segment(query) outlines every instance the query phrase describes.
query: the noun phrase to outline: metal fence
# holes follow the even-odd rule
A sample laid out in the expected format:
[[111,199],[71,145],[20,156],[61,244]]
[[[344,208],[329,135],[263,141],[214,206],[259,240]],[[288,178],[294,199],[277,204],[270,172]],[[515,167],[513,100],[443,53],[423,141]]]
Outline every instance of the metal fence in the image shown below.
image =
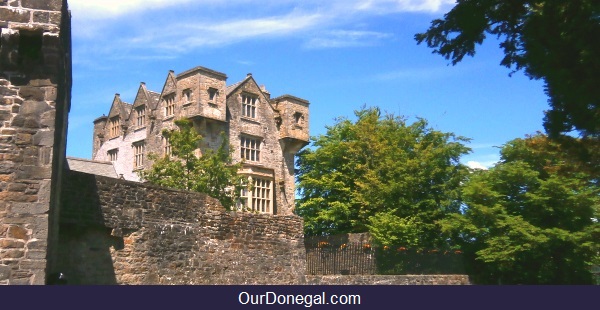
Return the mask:
[[366,243],[341,244],[337,245],[326,242],[306,245],[307,273],[311,275],[371,275],[375,274],[388,275],[419,274],[464,274],[463,254],[459,251],[431,249],[432,250],[414,249],[409,249],[402,247],[376,247]]

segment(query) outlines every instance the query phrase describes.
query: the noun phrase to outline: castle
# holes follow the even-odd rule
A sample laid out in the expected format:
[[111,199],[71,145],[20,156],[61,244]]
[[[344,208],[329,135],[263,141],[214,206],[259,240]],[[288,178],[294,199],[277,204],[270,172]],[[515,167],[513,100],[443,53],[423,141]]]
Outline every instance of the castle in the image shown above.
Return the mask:
[[[71,16],[66,0],[7,0],[0,4],[0,285],[47,284],[147,284],[238,284],[430,284],[467,283],[467,276],[361,276],[307,276],[302,217],[292,214],[294,154],[308,142],[308,102],[289,95],[274,98],[249,75],[244,80],[226,87],[224,74],[200,67],[176,75],[170,71],[161,94],[148,91],[143,82],[132,106],[123,102],[116,96],[109,114],[95,120],[94,157],[102,160],[112,155],[115,163],[66,158],[68,120],[72,85]],[[232,212],[225,209],[217,200],[202,193],[181,191],[117,178],[114,167],[126,178],[137,177],[133,170],[148,166],[146,152],[168,153],[168,144],[160,135],[163,128],[173,128],[173,120],[188,117],[205,139],[197,153],[220,144],[217,132],[224,131],[235,149],[235,161],[244,160],[243,173],[261,182],[260,192],[247,193],[251,205],[265,207],[264,212]]]
[[132,104],[126,103],[116,93],[107,116],[101,116],[94,121],[92,160],[113,162],[117,174],[126,180],[140,181],[138,172],[152,165],[147,156],[150,152],[161,156],[170,154],[170,143],[162,134],[163,129],[176,129],[174,121],[183,118],[191,120],[195,129],[204,138],[195,153],[200,156],[208,149],[216,149],[223,143],[221,133],[225,133],[233,150],[232,155],[234,162],[242,162],[242,169],[238,172],[249,177],[253,188],[242,192],[242,202],[245,208],[262,213],[277,214],[292,214],[295,196],[294,159],[297,152],[309,142],[309,101],[290,95],[283,95],[273,99],[264,86],[259,86],[251,74],[237,83],[226,86],[227,76],[223,73],[202,67],[196,67],[178,74],[168,72],[161,93],[150,91],[142,81]]

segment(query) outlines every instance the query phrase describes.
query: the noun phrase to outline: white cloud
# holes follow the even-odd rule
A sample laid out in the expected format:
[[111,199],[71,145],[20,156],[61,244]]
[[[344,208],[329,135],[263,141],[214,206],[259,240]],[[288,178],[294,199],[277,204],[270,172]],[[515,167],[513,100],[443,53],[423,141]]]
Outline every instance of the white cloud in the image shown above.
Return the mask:
[[346,14],[350,12],[373,13],[377,14],[403,12],[437,12],[455,4],[455,0],[332,0],[328,1],[314,0],[265,0],[261,1],[251,0],[69,0],[69,6],[71,10],[90,19],[96,19],[109,18],[137,12],[181,6],[212,7],[220,7],[226,9],[240,9],[244,6],[253,5],[260,7],[266,7],[286,5],[316,11],[320,10],[335,14],[337,12]]
[[309,40],[306,45],[307,48],[334,48],[345,47],[368,46],[373,45],[382,39],[388,38],[392,36],[392,34],[379,32],[367,31],[337,30],[326,33],[320,37],[316,37]]
[[93,20],[98,19],[115,17],[135,12],[161,8],[179,5],[195,1],[193,0],[69,0],[69,7],[71,11],[76,13],[75,16],[81,16],[87,19]]
[[[405,12],[434,12],[443,10],[453,1],[445,0],[332,0],[328,1],[312,0],[264,0],[259,2],[254,0],[69,0],[73,18],[73,33],[76,49],[87,48],[85,57],[98,58],[93,55],[108,55],[113,59],[134,54],[138,57],[158,53],[158,58],[175,57],[198,48],[225,46],[257,38],[294,37],[304,41],[305,48],[332,48],[373,46],[394,36],[389,33],[369,31],[367,23],[361,23],[370,17]],[[401,72],[394,75],[382,76],[382,80],[407,76]]]
[[132,48],[136,46],[144,46],[162,50],[168,50],[180,52],[199,47],[228,45],[251,38],[288,35],[309,28],[322,18],[319,14],[303,15],[291,14],[287,15],[253,19],[231,20],[219,22],[180,23],[147,28],[143,34],[132,38],[123,38],[118,45],[125,48]]
[[436,12],[456,2],[453,0],[358,0],[354,2],[354,8],[358,11],[366,11],[379,13],[402,12]]

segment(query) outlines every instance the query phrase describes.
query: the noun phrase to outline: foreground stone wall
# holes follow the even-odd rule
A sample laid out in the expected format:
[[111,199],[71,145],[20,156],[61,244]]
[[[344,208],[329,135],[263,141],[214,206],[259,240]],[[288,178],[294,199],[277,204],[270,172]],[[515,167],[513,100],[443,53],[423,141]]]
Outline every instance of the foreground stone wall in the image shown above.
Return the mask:
[[64,203],[61,209],[59,253],[60,259],[54,272],[64,272],[69,284],[295,284],[304,282],[305,262],[302,219],[296,216],[278,216],[227,211],[214,199],[202,194],[172,190],[128,181],[108,178],[71,171],[66,179],[63,193]]
[[70,17],[65,0],[38,1],[34,0],[0,0],[0,223],[0,284],[44,284],[46,280],[46,266],[52,263],[52,247],[47,246],[57,237],[55,221],[58,213],[59,187],[66,146],[67,117],[70,103],[71,75],[70,58]]

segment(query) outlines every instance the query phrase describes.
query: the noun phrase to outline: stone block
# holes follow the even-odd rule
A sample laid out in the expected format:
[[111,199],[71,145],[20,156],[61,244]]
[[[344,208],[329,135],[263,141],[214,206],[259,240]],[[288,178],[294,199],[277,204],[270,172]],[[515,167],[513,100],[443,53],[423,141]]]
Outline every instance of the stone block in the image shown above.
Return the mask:
[[25,251],[21,249],[10,249],[6,250],[0,251],[0,259],[16,259],[23,258],[25,255]]
[[4,110],[0,110],[0,122],[9,121],[12,119],[13,115],[11,112],[12,111]]
[[[29,86],[38,87],[53,86],[57,86],[49,79],[31,79],[29,82]],[[45,41],[47,37],[55,37],[53,36],[48,36],[44,35],[44,41]]]
[[32,232],[31,237],[38,239],[47,239],[48,237],[48,228],[49,224],[47,215],[41,215],[36,217],[35,217],[30,221],[28,226],[31,230]]
[[33,13],[33,17],[32,22],[35,23],[48,23],[50,18],[50,13],[46,11],[34,11]]
[[21,226],[9,226],[7,233],[7,236],[10,238],[25,240],[25,241],[29,239],[29,233],[27,229]]
[[42,98],[38,100],[32,100],[26,99],[23,103],[21,107],[20,114],[23,115],[41,115],[48,110],[52,109],[45,101],[45,92],[41,89],[37,87],[29,87],[27,94],[28,96],[38,98]]
[[45,127],[54,128],[55,126],[56,117],[55,119],[56,112],[53,108],[52,110],[46,112],[41,115],[40,120],[40,125],[43,127]]
[[56,101],[57,97],[57,88],[55,87],[43,87],[44,95],[45,93],[45,98],[43,98],[47,101]]
[[9,249],[24,248],[25,242],[17,240],[7,239],[8,238],[3,238],[1,239],[0,240],[0,248]]
[[28,270],[45,269],[46,265],[46,260],[44,259],[25,259],[20,262],[20,267],[25,270]]
[[10,210],[13,214],[43,214],[49,211],[49,204],[47,203],[30,203],[14,202],[11,207]]
[[54,131],[39,131],[38,133],[33,136],[33,145],[40,146],[49,146],[49,147],[53,146],[54,142]]
[[15,141],[16,146],[17,145],[30,145],[32,142],[32,135],[27,133],[17,133]]
[[44,250],[28,250],[25,254],[25,258],[29,259],[40,260],[46,259],[46,253],[48,253]]
[[11,274],[12,268],[9,266],[0,264],[0,281],[7,280],[11,278]]
[[[19,92],[19,96],[22,98],[26,100],[33,101],[44,101],[45,99],[45,93],[43,89],[43,88],[38,87],[24,86],[20,88]],[[36,111],[35,110],[30,112],[31,113],[35,113]]]
[[17,192],[23,192],[27,189],[27,185],[22,183],[12,183],[8,185],[8,191]]
[[28,166],[21,166],[17,173],[16,178],[18,179],[31,180],[35,180],[50,179],[52,171],[50,167]]
[[46,240],[38,239],[30,239],[29,243],[28,241],[27,244],[27,249],[32,250],[45,250],[47,247],[47,242]]
[[22,278],[14,278],[9,281],[9,285],[29,285],[31,284],[30,277],[24,277]]
[[27,10],[16,8],[0,7],[0,16],[2,16],[2,19],[7,21],[19,23],[28,23],[30,20],[30,16],[31,14],[29,10]]
[[21,0],[21,6],[25,8],[29,8],[38,10],[57,11],[61,11],[62,5],[62,0]]

